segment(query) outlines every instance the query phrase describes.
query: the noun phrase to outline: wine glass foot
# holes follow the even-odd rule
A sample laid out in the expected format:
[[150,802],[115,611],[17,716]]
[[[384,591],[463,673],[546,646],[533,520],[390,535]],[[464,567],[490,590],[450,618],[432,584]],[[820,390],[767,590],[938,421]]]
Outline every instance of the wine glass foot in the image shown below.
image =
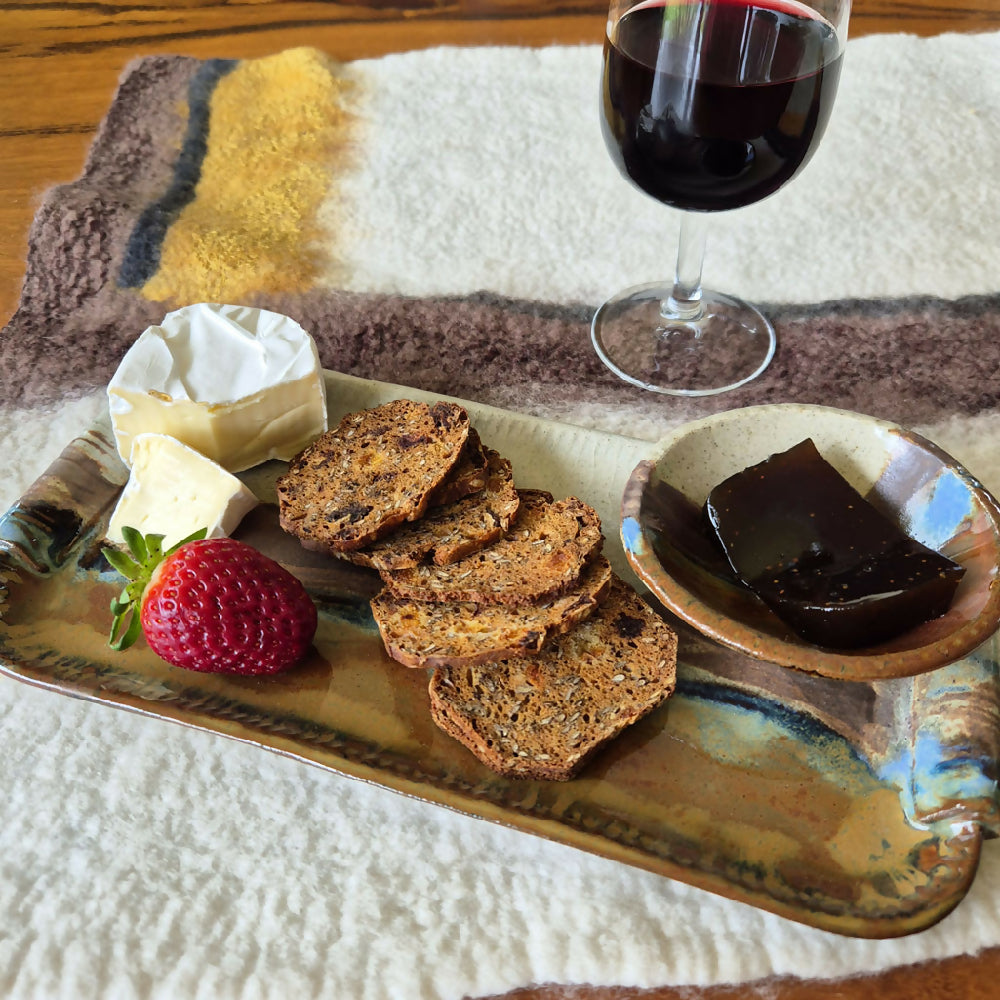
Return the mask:
[[772,324],[752,305],[720,293],[703,290],[701,312],[695,319],[671,318],[663,304],[668,302],[673,290],[670,285],[656,283],[629,288],[608,300],[595,312],[591,329],[592,341],[601,360],[622,379],[648,390],[672,395],[699,396],[718,394],[744,385],[762,373],[773,357],[777,340]]

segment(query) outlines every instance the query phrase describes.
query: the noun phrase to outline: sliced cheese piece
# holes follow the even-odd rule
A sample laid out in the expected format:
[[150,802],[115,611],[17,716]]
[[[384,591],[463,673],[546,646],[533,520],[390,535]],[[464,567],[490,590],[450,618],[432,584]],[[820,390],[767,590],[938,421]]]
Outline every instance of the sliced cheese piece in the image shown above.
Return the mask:
[[109,523],[108,537],[114,544],[123,542],[122,526],[132,526],[144,534],[153,533],[164,534],[164,549],[204,527],[210,537],[228,536],[233,532],[245,514],[259,504],[258,499],[239,479],[208,458],[174,438],[156,432],[136,435],[132,446],[130,476]]
[[140,433],[159,433],[174,437],[231,471],[240,471],[270,459],[289,460],[327,429],[325,384],[316,346],[311,336],[295,321],[284,315],[256,308],[201,303],[169,312],[160,325],[147,328],[127,352],[108,386],[109,407],[116,444],[123,461],[129,465],[133,439]]

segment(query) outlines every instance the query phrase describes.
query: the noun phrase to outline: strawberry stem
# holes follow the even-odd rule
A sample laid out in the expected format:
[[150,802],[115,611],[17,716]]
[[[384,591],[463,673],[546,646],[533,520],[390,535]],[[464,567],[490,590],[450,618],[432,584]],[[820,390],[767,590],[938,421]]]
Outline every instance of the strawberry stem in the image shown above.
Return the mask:
[[[109,646],[117,651],[125,650],[135,643],[142,631],[140,615],[136,606],[129,602],[122,603],[117,597],[111,603],[113,618],[109,640]],[[127,626],[122,632],[122,625],[128,620]]]
[[162,545],[165,536],[161,534],[144,535],[133,527],[123,525],[122,536],[128,548],[128,553],[116,548],[103,547],[101,551],[112,567],[128,581],[121,593],[110,601],[112,623],[108,643],[111,648],[120,651],[128,648],[136,642],[142,632],[140,613],[143,594],[157,565],[187,543],[207,537],[207,529],[203,528],[192,533],[164,551]]

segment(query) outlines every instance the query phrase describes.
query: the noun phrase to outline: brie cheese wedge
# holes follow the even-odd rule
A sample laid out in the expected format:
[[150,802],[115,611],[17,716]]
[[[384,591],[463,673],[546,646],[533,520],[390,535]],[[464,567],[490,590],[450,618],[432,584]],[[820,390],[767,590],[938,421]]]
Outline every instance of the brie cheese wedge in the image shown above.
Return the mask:
[[176,438],[230,471],[240,471],[270,459],[289,460],[328,428],[325,385],[316,346],[311,336],[293,319],[270,311],[233,305],[197,304],[168,313],[160,325],[147,328],[126,353],[108,386],[109,407],[117,450],[128,466],[134,438],[141,433],[160,433]]
[[132,445],[130,477],[109,522],[108,539],[117,544],[123,541],[122,526],[131,526],[144,534],[157,533],[165,536],[162,544],[165,549],[202,528],[207,528],[207,537],[230,536],[245,515],[260,503],[255,495],[236,477],[198,452],[172,437],[154,432],[136,435]]

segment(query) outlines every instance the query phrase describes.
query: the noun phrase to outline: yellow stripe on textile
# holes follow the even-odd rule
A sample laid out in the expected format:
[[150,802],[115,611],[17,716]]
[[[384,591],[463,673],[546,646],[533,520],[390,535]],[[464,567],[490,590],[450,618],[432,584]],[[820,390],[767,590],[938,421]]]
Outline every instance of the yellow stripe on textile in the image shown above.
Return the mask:
[[316,212],[326,198],[337,173],[348,162],[355,119],[348,107],[354,83],[339,73],[336,65],[315,49],[298,48],[260,59],[242,61],[232,72],[220,80],[211,98],[207,150],[193,198],[168,230],[161,249],[159,269],[142,287],[142,295],[152,300],[235,302],[255,293],[300,292],[309,289],[332,249],[316,220]]

